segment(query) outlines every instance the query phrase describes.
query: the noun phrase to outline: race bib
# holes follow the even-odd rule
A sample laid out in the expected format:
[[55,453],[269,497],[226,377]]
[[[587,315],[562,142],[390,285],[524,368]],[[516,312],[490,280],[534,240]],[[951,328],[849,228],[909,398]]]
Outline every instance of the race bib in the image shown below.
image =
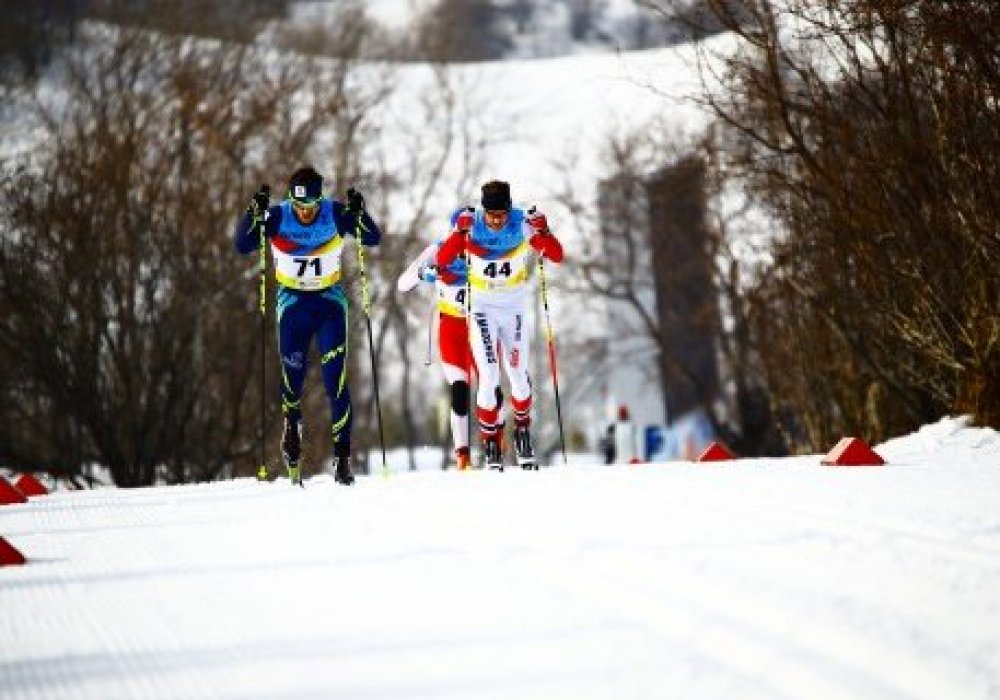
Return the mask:
[[309,254],[285,253],[272,246],[276,278],[283,286],[305,291],[313,291],[327,288],[338,282],[341,275],[341,258],[344,239],[338,236],[325,246]]
[[465,285],[446,285],[439,282],[436,286],[437,290],[437,304],[439,312],[452,316],[462,318],[466,317],[466,295],[467,291]]
[[470,257],[471,274],[470,279],[471,284],[475,289],[491,291],[509,290],[523,285],[527,279],[527,261],[530,247],[526,241],[516,248],[509,256],[495,260],[487,260],[474,255]]

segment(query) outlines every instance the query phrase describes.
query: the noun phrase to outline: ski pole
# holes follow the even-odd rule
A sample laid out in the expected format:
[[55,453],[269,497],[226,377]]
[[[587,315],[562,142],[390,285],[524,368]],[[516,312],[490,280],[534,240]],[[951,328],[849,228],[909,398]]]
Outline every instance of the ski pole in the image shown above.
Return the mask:
[[[257,223],[259,236],[259,306],[261,314],[261,384],[260,429],[259,466],[257,476],[258,480],[267,480],[268,472],[265,460],[266,418],[266,297],[266,258],[265,235],[265,221],[262,217]],[[271,191],[269,185],[265,184],[261,188],[262,192],[269,196]]]
[[426,350],[425,367],[429,367],[432,363],[433,355],[433,333],[435,318],[437,309],[436,288],[431,296],[430,314],[428,327],[427,344]]
[[539,271],[540,291],[545,321],[545,335],[547,340],[551,374],[554,389],[554,393],[561,447],[564,463],[568,464],[566,453],[563,423],[561,411],[561,406],[557,372],[557,360],[554,331],[551,324],[545,275],[544,258],[539,256],[538,263]]
[[[431,314],[427,328],[427,357],[424,361],[424,367],[430,367],[434,359],[434,318],[437,314],[437,273],[432,276],[427,273],[425,268],[421,267],[417,273],[420,278],[431,283]],[[429,268],[435,270],[437,268]]]
[[367,277],[365,269],[364,247],[362,237],[362,231],[364,227],[361,220],[361,212],[357,212],[355,235],[357,242],[357,251],[362,287],[362,302],[365,318],[369,343],[373,382],[373,392],[376,410],[382,458],[382,466],[384,475],[388,476],[388,469],[385,448],[384,433],[380,405],[380,400],[378,378],[378,370],[375,353],[371,320],[371,309]]
[[465,317],[467,329],[466,368],[468,393],[467,408],[467,427],[469,458],[471,468],[474,420],[472,415],[477,414],[478,408],[476,397],[473,391],[473,372],[474,360],[472,346],[472,333],[471,286],[471,260],[468,246],[471,238],[471,232],[467,232],[465,241],[464,254],[466,280],[465,285]]

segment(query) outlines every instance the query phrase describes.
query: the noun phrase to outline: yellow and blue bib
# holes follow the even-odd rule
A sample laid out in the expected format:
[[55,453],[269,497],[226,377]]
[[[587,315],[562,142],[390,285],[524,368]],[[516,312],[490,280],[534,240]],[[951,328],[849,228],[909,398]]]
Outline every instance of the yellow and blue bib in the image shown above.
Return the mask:
[[527,263],[531,248],[523,232],[525,213],[523,209],[515,208],[511,210],[506,226],[497,231],[490,229],[486,224],[482,210],[476,209],[475,221],[470,233],[470,258],[469,283],[475,289],[482,291],[504,291],[516,289],[524,285],[528,277]]
[[339,282],[341,275],[341,258],[343,250],[343,237],[338,232],[330,200],[324,198],[320,203],[320,211],[312,224],[304,225],[297,220],[290,201],[280,203],[281,217],[277,233],[271,237],[272,252],[274,257],[275,273],[278,283],[290,288],[305,291],[313,291],[325,289]]

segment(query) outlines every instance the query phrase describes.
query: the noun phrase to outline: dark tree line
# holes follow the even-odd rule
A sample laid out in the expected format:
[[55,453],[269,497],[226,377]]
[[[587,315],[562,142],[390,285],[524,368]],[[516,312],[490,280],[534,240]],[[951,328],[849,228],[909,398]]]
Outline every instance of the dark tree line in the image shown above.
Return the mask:
[[76,40],[78,22],[88,19],[181,34],[245,40],[251,38],[265,20],[283,17],[287,9],[287,0],[235,0],[207,3],[191,0],[33,0],[18,3],[7,11],[0,26],[0,83],[12,84],[23,79],[34,80],[63,48]]
[[[229,233],[247,195],[261,181],[282,179],[309,151],[318,131],[342,112],[344,66],[320,70],[306,60],[293,58],[277,65],[238,45],[194,44],[183,39],[131,29],[98,29],[66,61],[63,100],[36,103],[36,116],[46,135],[19,163],[6,163],[0,185],[3,219],[0,247],[0,288],[3,308],[0,352],[5,391],[1,395],[0,462],[29,469],[45,468],[71,475],[84,473],[89,463],[108,466],[117,484],[127,486],[214,478],[228,468],[250,469],[258,443],[259,389],[255,377],[261,351],[253,265],[234,258]],[[309,96],[316,108],[305,118],[291,111],[288,95]]]
[[[18,108],[27,113],[24,148],[0,163],[0,385],[0,464],[26,469],[46,469],[80,482],[94,465],[109,467],[116,484],[128,486],[209,479],[255,472],[261,440],[273,465],[280,427],[273,317],[273,281],[268,273],[265,396],[267,435],[260,435],[261,338],[256,255],[240,259],[232,249],[231,231],[250,194],[267,181],[280,197],[287,176],[303,162],[314,163],[326,177],[328,194],[341,198],[350,183],[362,188],[386,235],[378,251],[368,256],[366,272],[372,293],[376,361],[384,373],[382,389],[389,444],[426,445],[434,428],[413,406],[424,401],[423,386],[405,364],[401,375],[386,369],[412,352],[407,344],[414,317],[427,319],[420,297],[397,298],[392,292],[398,272],[423,246],[429,226],[446,216],[429,204],[454,175],[456,191],[476,181],[476,137],[466,105],[471,93],[454,85],[447,72],[430,68],[420,98],[408,101],[404,124],[390,123],[384,105],[398,87],[391,67],[357,61],[368,25],[353,11],[343,17],[337,59],[322,59],[126,26],[85,24],[61,61],[57,89],[32,90]],[[377,446],[371,376],[354,241],[349,238],[344,253],[345,280],[352,303],[349,359],[357,454],[363,466],[366,449]],[[305,459],[310,471],[322,470],[331,450],[327,402],[314,374],[307,382]],[[445,169],[448,158],[458,158],[464,167]]]

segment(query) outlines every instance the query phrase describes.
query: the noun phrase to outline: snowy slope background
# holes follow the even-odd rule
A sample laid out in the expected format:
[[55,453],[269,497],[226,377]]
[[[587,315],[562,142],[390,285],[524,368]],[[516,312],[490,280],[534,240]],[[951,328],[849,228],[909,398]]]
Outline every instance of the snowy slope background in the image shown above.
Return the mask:
[[[609,141],[633,133],[665,132],[693,144],[709,123],[709,115],[692,100],[701,90],[694,67],[695,47],[683,46],[617,54],[586,51],[562,58],[460,64],[438,67],[416,63],[358,65],[350,77],[358,83],[385,81],[394,86],[387,101],[374,112],[380,135],[374,156],[392,172],[405,173],[418,181],[423,173],[409,171],[414,132],[438,133],[447,126],[436,121],[433,106],[425,108],[420,101],[433,93],[440,69],[461,97],[460,113],[471,115],[470,129],[486,139],[476,147],[474,166],[462,162],[463,152],[456,148],[444,169],[445,176],[429,201],[429,210],[441,215],[420,237],[428,241],[446,233],[448,213],[461,204],[476,203],[479,182],[493,177],[510,181],[518,205],[538,205],[567,246],[571,260],[578,260],[586,241],[598,245],[599,182],[611,175],[608,159]],[[582,432],[593,446],[607,425],[609,405],[627,395],[637,426],[664,422],[661,400],[640,390],[648,385],[655,352],[649,339],[637,338],[631,343],[609,343],[607,364],[611,369],[600,387],[575,392],[574,382],[564,384],[567,432]],[[565,352],[580,338],[612,336],[608,316],[628,317],[597,298],[571,299],[560,290],[571,274],[565,265],[550,267],[550,302],[557,336]],[[413,215],[414,203],[406,190],[386,196],[372,183],[360,183],[381,222],[401,231]],[[548,369],[540,331],[535,327],[534,373],[539,390],[541,444],[555,445],[554,409],[546,403]],[[405,26],[420,3],[385,0],[369,9],[386,26]],[[38,138],[26,116],[0,145],[0,157],[30,151]],[[54,71],[39,85],[42,101],[59,103],[61,93],[59,71]],[[420,377],[429,396],[438,393],[442,380],[435,370]],[[561,197],[568,192],[585,207],[583,217],[568,209]],[[391,387],[399,368],[385,366],[386,384]],[[716,37],[709,44],[725,51],[727,37]],[[321,10],[326,3],[301,3],[303,9]],[[342,192],[349,183],[330,182],[331,191]],[[320,146],[317,167],[324,171],[323,154],[329,152]],[[579,374],[567,355],[561,365]],[[422,353],[424,336],[421,331],[414,342]],[[461,179],[470,167],[477,169],[473,179]],[[608,10],[622,12],[623,3],[611,3]],[[100,33],[108,30],[92,24],[88,31]],[[412,292],[429,298],[429,289]],[[387,292],[395,280],[383,280]],[[229,235],[228,222],[219,235]]]
[[1000,694],[1000,434],[948,418],[915,434],[875,446],[890,464],[871,468],[822,468],[819,456],[703,464],[679,463],[613,467],[571,465],[534,472],[445,472],[363,477],[349,490],[318,476],[304,488],[245,480],[188,486],[58,493],[0,509],[0,534],[29,557],[27,566],[0,568],[0,698],[60,698],[854,698],[984,699]]
[[[453,65],[446,68],[451,81],[462,88],[463,99],[475,116],[477,130],[490,136],[475,153],[482,163],[482,178],[511,181],[515,203],[524,207],[536,205],[546,212],[554,230],[566,244],[570,258],[579,261],[586,246],[601,250],[599,184],[611,176],[609,149],[612,140],[640,133],[660,133],[677,145],[694,144],[707,128],[711,117],[695,100],[701,89],[695,66],[695,46],[624,53]],[[652,342],[643,336],[627,347],[625,342],[610,342],[605,387],[620,400],[627,396],[637,425],[663,422],[662,401],[645,396],[655,355]],[[548,272],[553,290],[549,296],[557,335],[560,339],[615,335],[608,318],[615,313],[619,322],[634,315],[627,309],[609,308],[601,297],[569,298],[559,288],[571,282],[567,266],[552,266]],[[434,79],[432,67],[417,64],[393,67],[394,79],[400,87],[391,97],[383,115],[388,133],[401,133],[413,128],[413,105]],[[594,442],[608,420],[606,398],[596,391],[585,395],[570,395],[567,429],[580,429]],[[459,204],[476,204],[478,181],[464,189],[441,187],[432,201],[431,211],[451,212]],[[407,201],[389,199],[384,205],[385,217],[407,219]],[[724,52],[732,41],[728,36],[708,41],[710,51]],[[582,216],[568,208],[562,196],[568,192],[585,208]],[[423,233],[428,241],[445,234],[447,221],[442,218],[439,226]],[[454,154],[444,172],[462,173],[459,152]],[[534,355],[540,359],[546,354],[537,331]],[[539,365],[534,376],[547,378],[548,367]],[[641,322],[634,320],[635,333],[640,334]],[[397,153],[399,163],[405,162],[405,153]]]

